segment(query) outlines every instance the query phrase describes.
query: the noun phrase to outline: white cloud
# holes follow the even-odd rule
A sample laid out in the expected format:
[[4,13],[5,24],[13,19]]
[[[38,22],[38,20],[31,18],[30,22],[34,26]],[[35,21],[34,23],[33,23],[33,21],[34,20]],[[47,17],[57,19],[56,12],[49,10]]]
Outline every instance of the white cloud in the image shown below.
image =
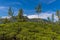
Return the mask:
[[10,16],[3,16],[0,18],[7,18],[8,19],[12,17]]
[[56,15],[54,18],[55,20],[53,21],[58,21],[58,17]]
[[57,0],[39,0],[42,2],[48,4],[50,4],[56,1]]
[[0,6],[0,9],[6,9],[8,7]]
[[57,0],[52,0],[47,3],[50,4],[56,1]]
[[6,5],[22,5],[22,3],[20,2],[10,2]]
[[18,4],[16,5],[21,5],[23,3],[18,2],[14,2],[9,4],[15,5]]
[[[43,12],[45,13],[41,13],[39,16],[39,18],[43,19],[47,19],[47,17],[50,17],[51,19],[52,13],[56,14],[54,13],[56,12]],[[30,19],[34,18],[38,18],[38,15],[36,14],[32,15],[28,15],[27,17]],[[59,20],[57,19],[59,18],[55,15],[54,16],[55,21]]]
[[[46,18],[51,16],[52,14],[48,12],[44,12],[44,13],[39,14],[39,18],[41,18],[46,19]],[[38,18],[38,14],[36,13],[33,15],[28,15],[28,18],[31,18],[29,19],[34,18]]]

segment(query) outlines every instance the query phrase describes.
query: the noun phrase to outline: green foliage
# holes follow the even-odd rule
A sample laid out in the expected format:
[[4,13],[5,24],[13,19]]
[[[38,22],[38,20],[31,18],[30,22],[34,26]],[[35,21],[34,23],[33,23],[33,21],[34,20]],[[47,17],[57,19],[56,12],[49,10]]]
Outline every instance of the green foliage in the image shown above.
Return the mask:
[[19,9],[18,16],[17,15],[17,20],[18,22],[22,22],[23,20],[23,9]]
[[48,23],[43,23],[42,25],[41,21],[38,25],[37,22],[17,22],[15,23],[9,23],[8,25],[6,24],[0,24],[0,40],[60,40],[60,25],[58,24],[54,24],[56,23],[52,24],[47,22]]
[[17,21],[20,22],[27,21],[28,18],[25,16],[23,16],[23,9],[19,9],[19,11],[17,17]]
[[2,22],[5,24],[8,23],[10,23],[10,19],[9,21],[6,17]]
[[19,9],[18,15],[18,19],[22,19],[23,15],[23,9]]

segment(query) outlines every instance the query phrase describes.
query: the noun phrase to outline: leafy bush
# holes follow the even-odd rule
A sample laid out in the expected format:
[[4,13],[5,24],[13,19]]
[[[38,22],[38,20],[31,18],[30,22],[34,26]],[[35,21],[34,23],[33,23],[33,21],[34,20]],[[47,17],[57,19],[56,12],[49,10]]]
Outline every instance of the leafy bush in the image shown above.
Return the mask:
[[37,22],[15,22],[15,23],[1,24],[0,25],[0,40],[60,40],[60,25],[58,24],[54,24],[50,23],[44,24],[46,23],[41,24],[41,22],[37,24]]

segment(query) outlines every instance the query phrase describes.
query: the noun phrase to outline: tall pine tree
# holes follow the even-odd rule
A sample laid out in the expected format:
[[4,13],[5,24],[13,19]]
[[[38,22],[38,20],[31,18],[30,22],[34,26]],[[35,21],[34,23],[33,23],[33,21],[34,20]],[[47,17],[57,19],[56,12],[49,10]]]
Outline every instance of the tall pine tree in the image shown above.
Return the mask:
[[13,21],[14,15],[13,17],[14,12],[10,6],[8,10],[8,14],[11,18],[11,21]]
[[54,14],[52,14],[52,22],[54,22]]
[[18,17],[18,21],[23,21],[23,9],[19,9],[17,19]]
[[58,15],[59,21],[58,21],[60,24],[60,10],[57,10],[56,13],[57,17]]
[[[37,15],[38,13],[38,19],[39,19],[39,15],[41,12],[42,11],[41,4],[37,4],[39,5],[35,8]],[[39,21],[40,20],[38,20],[38,21]]]

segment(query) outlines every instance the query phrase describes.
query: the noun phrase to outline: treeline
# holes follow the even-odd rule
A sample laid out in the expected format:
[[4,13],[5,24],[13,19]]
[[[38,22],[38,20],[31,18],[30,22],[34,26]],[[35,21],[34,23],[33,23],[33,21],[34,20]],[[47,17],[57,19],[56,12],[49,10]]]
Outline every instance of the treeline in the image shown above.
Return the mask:
[[[14,16],[14,9],[13,11],[11,7],[9,7],[8,12],[8,16],[10,16],[10,18],[9,19],[5,18],[6,19],[1,19],[0,21],[2,21],[2,23],[6,23],[15,22],[21,22],[28,21],[28,17],[27,16],[23,16],[24,12],[24,11],[21,7],[21,10],[20,8],[17,14],[19,15]],[[50,18],[51,17],[47,17],[48,21],[50,22],[54,22],[55,18],[54,20],[54,15],[58,16],[59,20],[58,23],[60,20],[60,10],[58,10],[57,9],[56,14],[52,13],[52,17]],[[36,12],[38,16],[37,20],[38,19],[40,19],[39,16],[39,15],[42,11],[42,7],[41,4],[38,4],[35,8]]]
[[19,9],[18,14],[19,15],[14,16],[14,12],[10,6],[8,10],[8,16],[11,18],[5,18],[0,20],[1,21],[3,21],[1,22],[5,24],[6,23],[17,22],[22,22],[27,21],[28,17],[27,16],[23,16],[23,9]]

